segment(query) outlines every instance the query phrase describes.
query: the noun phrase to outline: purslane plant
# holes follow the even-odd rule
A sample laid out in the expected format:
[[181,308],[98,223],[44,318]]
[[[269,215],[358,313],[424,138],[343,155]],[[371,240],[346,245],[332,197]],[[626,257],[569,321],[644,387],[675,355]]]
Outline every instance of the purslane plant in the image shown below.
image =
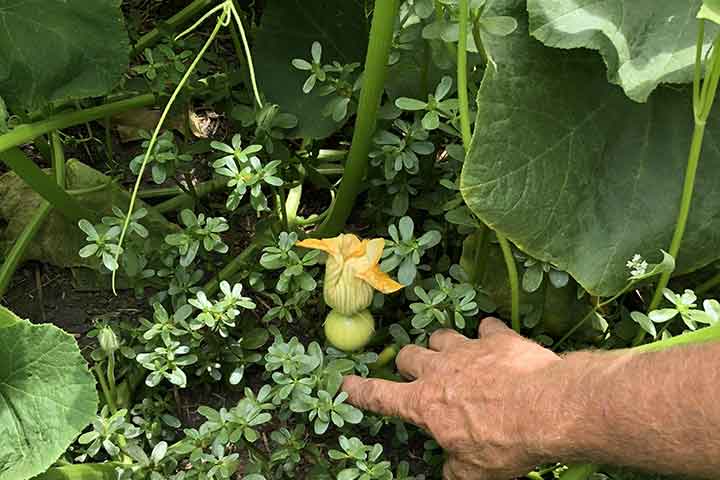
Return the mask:
[[192,263],[201,247],[207,252],[226,253],[229,248],[221,239],[220,234],[228,230],[229,226],[224,217],[207,217],[203,214],[197,215],[189,209],[185,209],[180,214],[180,218],[185,228],[183,232],[170,234],[165,237],[165,242],[170,245],[176,247],[180,257],[180,265],[187,267]]
[[[174,134],[168,130],[159,136],[148,159],[148,163],[151,167],[152,179],[157,184],[162,184],[170,177],[174,176],[178,168],[184,163],[188,163],[192,161],[192,155],[180,153],[175,141]],[[143,162],[144,154],[135,157],[130,163],[130,168],[133,173],[137,175]],[[142,144],[143,148],[149,148],[150,144],[148,132],[143,132],[143,136],[147,139]]]
[[410,285],[415,281],[418,269],[421,265],[421,259],[426,252],[440,243],[442,238],[440,232],[436,230],[431,230],[416,238],[414,222],[411,217],[405,216],[400,219],[397,225],[393,224],[387,229],[390,237],[383,253],[381,267],[383,271],[391,272],[398,268],[398,280],[405,285]]

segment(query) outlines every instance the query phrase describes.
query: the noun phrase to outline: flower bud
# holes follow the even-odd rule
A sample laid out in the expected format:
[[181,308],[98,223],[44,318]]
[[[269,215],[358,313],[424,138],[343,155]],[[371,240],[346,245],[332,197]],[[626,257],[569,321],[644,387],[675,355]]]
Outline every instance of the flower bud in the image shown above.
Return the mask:
[[111,327],[107,326],[102,326],[98,334],[98,341],[102,350],[109,354],[113,353],[119,349],[120,345],[119,340],[114,332]]

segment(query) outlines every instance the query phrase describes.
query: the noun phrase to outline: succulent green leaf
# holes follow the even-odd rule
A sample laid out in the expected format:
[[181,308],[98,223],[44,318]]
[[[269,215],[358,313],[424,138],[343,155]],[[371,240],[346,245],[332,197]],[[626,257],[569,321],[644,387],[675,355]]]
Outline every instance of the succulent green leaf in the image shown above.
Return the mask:
[[316,87],[308,94],[302,92],[304,82],[309,78],[308,73],[292,65],[293,59],[309,60],[320,54],[319,47],[312,47],[316,40],[322,47],[322,63],[328,64],[335,60],[342,63],[363,62],[369,28],[366,18],[364,1],[358,0],[338,2],[332,0],[284,0],[268,2],[264,9],[254,47],[258,82],[268,101],[279,105],[282,112],[294,114],[299,119],[298,127],[291,132],[292,136],[319,138],[327,137],[337,129],[339,124],[331,117],[322,115],[329,98],[321,96]]
[[35,325],[26,320],[21,320],[8,310],[0,306],[0,439],[0,480],[22,480],[30,478],[46,470],[63,453],[84,427],[92,421],[96,413],[98,402],[94,379],[73,337],[55,326],[47,324]]
[[[495,13],[512,14],[521,21],[517,32],[501,40],[488,38],[487,49],[498,62],[498,71],[488,69],[478,96],[477,126],[461,178],[461,191],[468,205],[485,223],[504,234],[526,253],[571,274],[585,289],[595,295],[614,295],[625,286],[628,273],[624,263],[638,253],[646,258],[656,258],[658,250],[668,247],[674,230],[693,127],[690,88],[659,88],[644,105],[629,101],[619,88],[606,82],[604,68],[589,51],[562,51],[545,47],[527,36],[527,23],[519,12],[523,5],[517,1],[516,8]],[[717,111],[708,123],[690,216],[675,274],[693,271],[720,257],[720,222],[712,214],[720,208],[720,170],[714,167],[720,160],[720,128]]]
[[[530,18],[530,34],[548,46],[565,49],[585,48],[599,51],[607,67],[607,76],[609,81],[622,87],[628,97],[638,102],[645,102],[660,83],[687,83],[692,80],[695,61],[695,49],[697,34],[697,16],[702,0],[637,0],[629,1],[607,0],[528,0],[527,7]],[[705,31],[705,49],[709,48],[719,30],[718,26],[709,24]],[[704,12],[709,13],[709,9],[705,7]]]
[[642,329],[653,337],[657,336],[657,332],[654,324],[652,320],[648,316],[641,312],[637,311],[632,311],[630,317],[637,323],[642,327]]
[[129,42],[120,8],[121,0],[94,0],[90,2],[83,0],[0,0],[0,92],[13,110],[38,108],[52,101],[104,95],[110,91],[121,79],[128,66]]

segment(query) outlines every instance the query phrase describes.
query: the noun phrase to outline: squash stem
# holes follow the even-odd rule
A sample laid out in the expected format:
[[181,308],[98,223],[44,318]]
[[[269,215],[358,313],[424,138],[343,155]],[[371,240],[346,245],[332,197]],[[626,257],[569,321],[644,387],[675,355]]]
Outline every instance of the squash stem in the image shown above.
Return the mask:
[[[677,259],[681,246],[690,210],[699,160],[701,154],[706,122],[713,105],[720,76],[720,55],[718,51],[720,47],[720,36],[715,37],[704,82],[701,78],[701,69],[697,63],[702,61],[701,53],[704,41],[704,20],[700,20],[696,45],[696,64],[693,87],[693,107],[695,124],[686,169],[680,205],[675,228],[668,253]],[[665,272],[660,277],[649,306],[648,311],[654,310],[659,306],[663,296],[663,291],[667,286],[672,272]],[[638,331],[632,345],[638,345],[644,340],[645,332],[638,326]]]
[[361,189],[366,171],[379,108],[384,89],[388,61],[399,4],[399,0],[384,0],[376,3],[372,21],[357,115],[352,141],[343,177],[336,197],[331,207],[330,213],[313,235],[317,237],[331,237],[341,232],[351,213],[355,200]]
[[[459,7],[460,11],[459,18],[459,37],[457,53],[457,77],[460,119],[462,138],[466,156],[470,149],[472,140],[472,135],[469,108],[467,70],[467,44],[469,7],[468,0],[459,0]],[[521,328],[519,307],[520,303],[519,277],[515,260],[513,256],[510,244],[506,237],[499,232],[495,232],[502,251],[508,274],[511,291],[511,323],[514,330],[519,333]],[[486,68],[493,68],[489,63]]]
[[[52,209],[52,205],[47,200],[43,200],[39,207],[37,208],[18,238],[13,245],[0,268],[0,298],[4,295],[16,270],[22,261],[25,254],[30,244]],[[57,184],[60,188],[64,188],[65,184],[65,158],[64,151],[58,131],[52,133],[51,137],[52,147],[52,164]]]
[[33,123],[21,125],[0,137],[0,153],[28,142],[35,138],[53,131],[107,117],[122,112],[155,104],[155,96],[151,94],[143,94],[135,97],[77,111],[55,115],[47,119]]

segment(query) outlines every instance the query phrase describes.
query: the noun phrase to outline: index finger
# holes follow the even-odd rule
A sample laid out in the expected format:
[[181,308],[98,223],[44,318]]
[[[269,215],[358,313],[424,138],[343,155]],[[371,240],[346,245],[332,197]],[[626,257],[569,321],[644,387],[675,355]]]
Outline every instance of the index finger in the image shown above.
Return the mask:
[[382,415],[398,417],[422,427],[421,419],[415,406],[419,404],[418,399],[418,392],[415,383],[401,383],[378,379],[355,376],[346,376],[343,381],[342,390],[348,394],[348,402],[356,407]]

